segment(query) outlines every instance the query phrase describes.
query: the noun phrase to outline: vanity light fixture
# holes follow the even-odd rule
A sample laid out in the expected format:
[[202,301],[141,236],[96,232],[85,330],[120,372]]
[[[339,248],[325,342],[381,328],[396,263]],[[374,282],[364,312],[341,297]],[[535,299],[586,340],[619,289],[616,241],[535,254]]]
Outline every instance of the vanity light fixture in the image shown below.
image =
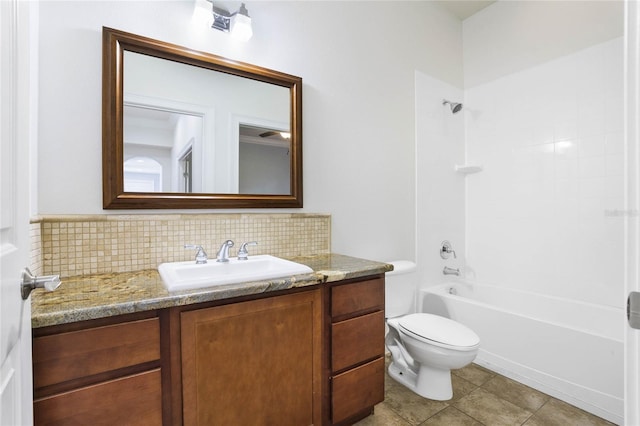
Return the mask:
[[248,41],[252,36],[252,24],[246,7],[244,3],[242,3],[239,10],[231,14],[225,10],[212,5],[213,19],[212,28],[225,32],[228,32],[233,37],[243,41]]

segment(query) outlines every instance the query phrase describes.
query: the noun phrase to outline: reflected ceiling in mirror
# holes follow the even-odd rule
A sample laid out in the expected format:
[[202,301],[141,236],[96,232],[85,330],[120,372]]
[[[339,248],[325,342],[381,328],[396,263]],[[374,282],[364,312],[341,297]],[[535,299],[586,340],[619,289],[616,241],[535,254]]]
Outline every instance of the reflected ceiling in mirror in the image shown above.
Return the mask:
[[227,208],[302,207],[301,78],[112,29],[103,28],[103,188],[104,208]]

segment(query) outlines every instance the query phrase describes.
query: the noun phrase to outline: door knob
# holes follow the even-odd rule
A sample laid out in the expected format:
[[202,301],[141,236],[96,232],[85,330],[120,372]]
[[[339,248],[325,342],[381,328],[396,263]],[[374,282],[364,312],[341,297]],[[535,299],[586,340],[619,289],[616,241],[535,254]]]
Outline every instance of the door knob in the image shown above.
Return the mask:
[[21,291],[22,299],[26,300],[29,296],[32,290],[38,288],[43,288],[47,291],[53,291],[58,288],[61,282],[59,275],[40,276],[34,276],[28,268],[25,268],[22,273],[21,286]]

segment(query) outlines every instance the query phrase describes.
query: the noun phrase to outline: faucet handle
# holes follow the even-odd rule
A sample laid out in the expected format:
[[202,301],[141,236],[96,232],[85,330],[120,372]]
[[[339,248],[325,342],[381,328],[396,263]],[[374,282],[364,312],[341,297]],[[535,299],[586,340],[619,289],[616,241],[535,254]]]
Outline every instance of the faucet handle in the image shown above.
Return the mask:
[[189,244],[185,244],[184,247],[186,249],[192,249],[197,250],[195,258],[196,262],[196,264],[206,264],[208,259],[208,257],[202,246],[198,245]]
[[239,250],[238,251],[237,256],[238,260],[248,260],[248,255],[247,246],[254,246],[259,244],[255,241],[251,241],[253,242],[248,242],[242,243]]

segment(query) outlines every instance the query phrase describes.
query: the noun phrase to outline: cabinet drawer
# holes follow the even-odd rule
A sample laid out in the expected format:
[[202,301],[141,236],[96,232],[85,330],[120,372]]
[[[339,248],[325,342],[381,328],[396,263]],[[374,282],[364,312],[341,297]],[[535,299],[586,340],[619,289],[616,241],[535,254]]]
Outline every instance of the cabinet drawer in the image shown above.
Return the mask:
[[113,425],[162,425],[162,408],[161,377],[160,368],[151,371],[110,381],[41,399],[34,401],[34,424]]
[[335,286],[331,288],[331,314],[333,317],[365,311],[380,310],[384,310],[384,278],[381,277],[365,281]]
[[384,355],[384,312],[379,311],[373,313],[350,319],[332,324],[332,371],[336,372],[367,360]]
[[332,421],[336,423],[346,419],[384,400],[384,358],[382,357],[373,361],[343,373],[334,377],[332,383]]
[[141,320],[39,337],[33,338],[33,353],[34,387],[39,388],[75,379],[160,359],[160,333],[158,317]]

